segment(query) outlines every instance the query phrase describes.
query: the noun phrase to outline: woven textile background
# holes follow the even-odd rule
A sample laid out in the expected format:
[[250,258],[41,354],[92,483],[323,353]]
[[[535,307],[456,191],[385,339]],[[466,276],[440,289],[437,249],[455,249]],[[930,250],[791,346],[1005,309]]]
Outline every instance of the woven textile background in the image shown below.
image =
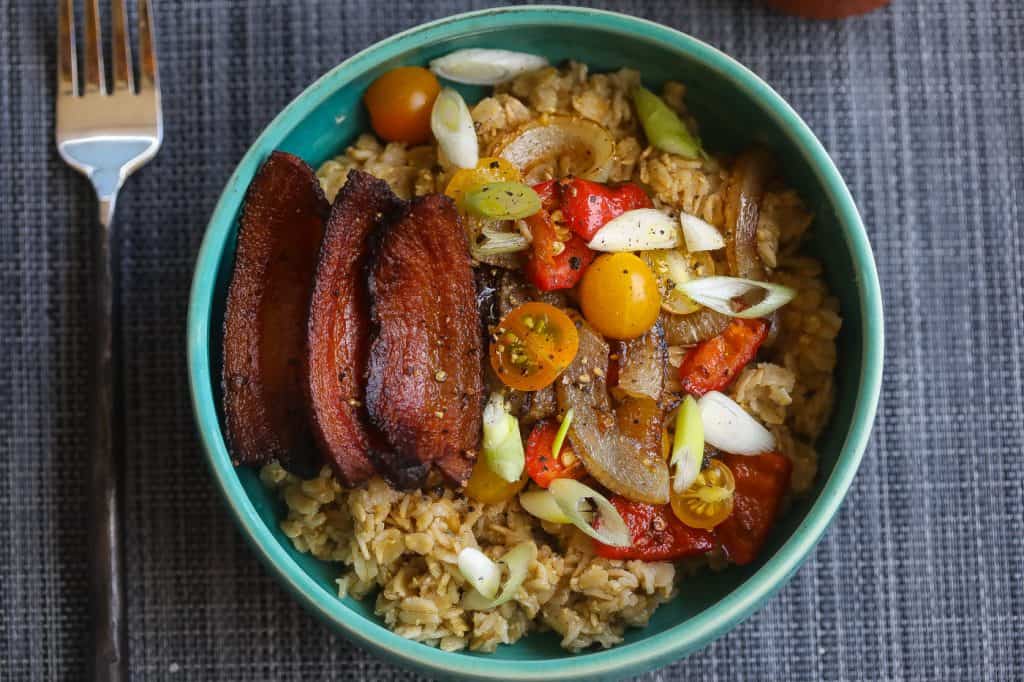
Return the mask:
[[[885,383],[873,441],[844,507],[811,559],[768,605],[735,631],[688,659],[645,678],[651,680],[1020,679],[1024,674],[1024,30],[1024,4],[1018,0],[896,0],[888,10],[842,23],[814,23],[774,15],[746,0],[626,0],[599,4],[683,29],[727,51],[766,79],[804,116],[836,160],[858,201],[875,248],[885,297],[887,336]],[[126,497],[128,613],[133,680],[408,680],[414,677],[353,648],[299,608],[256,561],[214,493],[193,432],[184,365],[184,322],[191,269],[207,217],[226,178],[252,139],[286,102],[342,58],[403,28],[487,3],[453,0],[202,0],[156,0],[167,137],[157,160],[129,181],[121,200],[124,348],[128,430]],[[87,247],[94,221],[94,200],[86,183],[60,162],[52,145],[55,1],[0,0],[0,542],[0,680],[82,679],[86,628],[85,471]]]

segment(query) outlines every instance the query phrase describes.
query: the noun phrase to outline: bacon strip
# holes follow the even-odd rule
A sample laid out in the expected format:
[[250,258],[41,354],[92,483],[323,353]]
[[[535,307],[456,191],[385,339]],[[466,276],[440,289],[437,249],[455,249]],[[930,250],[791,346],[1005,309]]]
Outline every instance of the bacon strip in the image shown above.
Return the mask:
[[402,217],[385,228],[370,272],[371,316],[377,332],[370,349],[366,402],[371,421],[384,432],[395,456],[408,463],[435,464],[448,479],[461,485],[469,478],[479,445],[483,403],[483,348],[480,317],[476,304],[474,277],[465,233],[451,200],[439,194],[416,200]]
[[372,442],[379,451],[386,441],[369,423],[365,407],[363,385],[369,347],[369,296],[365,274],[372,235],[381,223],[405,206],[384,181],[354,169],[336,198],[329,217],[319,259],[307,330],[307,393],[311,424],[319,449],[346,486],[356,486],[372,476],[375,468],[369,457]]
[[276,458],[286,465],[309,464],[314,454],[304,407],[303,359],[305,351],[305,327],[317,258],[329,206],[312,169],[298,157],[275,150],[260,169],[248,189],[242,212],[234,271],[229,290],[224,328],[223,359],[223,387],[227,438],[235,464],[259,465]]

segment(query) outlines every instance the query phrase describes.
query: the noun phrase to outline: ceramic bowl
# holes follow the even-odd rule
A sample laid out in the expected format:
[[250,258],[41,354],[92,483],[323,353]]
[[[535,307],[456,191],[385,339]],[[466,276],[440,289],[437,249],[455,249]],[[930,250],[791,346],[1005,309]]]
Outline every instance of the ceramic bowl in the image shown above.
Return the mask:
[[[228,509],[267,568],[301,603],[343,636],[391,661],[434,677],[515,680],[622,678],[679,659],[733,628],[779,589],[809,555],[838,510],[856,471],[869,436],[879,392],[883,354],[881,298],[871,250],[854,202],[836,167],[810,129],[784,100],[753,73],[715,48],[667,27],[620,14],[556,7],[499,8],[456,16],[414,28],[376,44],[338,65],[291,102],[254,142],[227,183],[208,226],[196,264],[188,316],[188,362],[195,417],[206,458]],[[266,156],[275,148],[293,152],[315,166],[338,153],[369,125],[359,99],[377,76],[398,65],[421,65],[455,48],[496,47],[542,54],[555,63],[572,58],[598,71],[630,67],[640,70],[647,85],[657,87],[666,79],[680,80],[688,86],[688,102],[710,150],[728,153],[759,141],[776,151],[788,182],[800,192],[816,215],[809,249],[824,261],[828,282],[840,301],[843,319],[836,382],[838,393],[834,415],[820,441],[820,471],[813,492],[780,521],[757,563],[687,580],[681,596],[659,608],[645,628],[628,630],[623,643],[608,650],[569,654],[558,647],[558,636],[535,635],[491,653],[447,652],[401,638],[387,629],[373,613],[373,600],[338,599],[334,582],[340,569],[296,551],[278,528],[283,508],[261,485],[256,471],[232,467],[223,437],[219,384],[223,311],[233,263],[238,216],[247,186]],[[475,100],[484,91],[468,87],[462,93]]]

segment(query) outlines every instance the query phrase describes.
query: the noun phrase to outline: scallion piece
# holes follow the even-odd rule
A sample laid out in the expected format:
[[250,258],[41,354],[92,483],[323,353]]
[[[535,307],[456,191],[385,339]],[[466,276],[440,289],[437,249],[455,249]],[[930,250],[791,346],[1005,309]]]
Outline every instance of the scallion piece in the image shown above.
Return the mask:
[[[795,297],[797,291],[782,285],[754,280],[723,276],[714,276],[690,280],[681,284],[680,289],[694,301],[717,312],[733,317],[747,319],[760,318],[768,315],[789,302]],[[763,290],[767,296],[758,303],[742,310],[735,310],[732,301],[755,290]]]
[[474,589],[487,599],[493,599],[498,592],[501,576],[501,571],[498,565],[476,548],[468,547],[461,550],[457,558],[458,567],[461,574]]
[[514,598],[524,581],[529,571],[530,563],[536,559],[537,553],[536,545],[532,542],[524,542],[517,545],[507,552],[498,562],[506,566],[508,575],[503,588],[497,598],[489,599],[476,590],[465,593],[461,605],[467,610],[487,610],[497,607]]
[[696,160],[704,155],[701,142],[686,126],[672,109],[658,96],[646,88],[638,87],[633,92],[633,100],[641,123],[649,143],[657,149]]
[[541,201],[536,192],[529,186],[519,182],[493,182],[482,185],[467,192],[463,200],[463,205],[467,211],[479,217],[497,220],[515,220],[528,217],[541,210]]
[[574,416],[574,408],[570,407],[563,418],[552,445],[552,457],[557,459],[560,453]]
[[500,393],[493,393],[484,409],[483,418],[483,456],[488,467],[499,477],[507,482],[511,483],[519,480],[525,465],[525,454],[517,420],[508,410],[508,406]]
[[563,524],[572,523],[572,519],[563,512],[549,490],[541,489],[520,493],[519,501],[524,510],[537,518],[554,523]]
[[618,547],[628,547],[632,545],[631,533],[623,518],[607,498],[591,488],[573,479],[563,478],[552,481],[548,489],[562,511],[576,527],[587,535],[607,545]]
[[450,88],[443,88],[434,103],[431,115],[431,129],[439,145],[450,162],[456,167],[471,169],[476,167],[479,159],[479,145],[474,124],[466,102],[458,92]]
[[682,493],[692,485],[701,471],[704,449],[704,433],[700,410],[693,396],[688,395],[680,406],[677,413],[670,464],[674,471],[672,482],[673,492]]

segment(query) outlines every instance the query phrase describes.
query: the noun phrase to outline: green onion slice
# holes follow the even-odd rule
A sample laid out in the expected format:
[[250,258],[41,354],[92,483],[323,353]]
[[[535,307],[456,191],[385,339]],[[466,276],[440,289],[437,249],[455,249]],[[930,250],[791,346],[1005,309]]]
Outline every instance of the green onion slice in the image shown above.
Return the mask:
[[520,493],[519,501],[524,510],[536,517],[549,522],[561,524],[572,523],[572,519],[562,511],[549,490],[541,489]]
[[646,88],[639,87],[633,91],[633,100],[641,123],[649,143],[657,149],[692,159],[696,159],[705,156],[700,139],[692,133],[671,108],[658,96]]
[[[731,317],[747,319],[764,317],[791,301],[797,295],[794,289],[778,284],[725,276],[715,276],[695,279],[682,283],[680,287],[684,293],[696,302],[715,311]],[[762,301],[739,312],[733,308],[732,300],[756,290],[764,291],[766,295]]]
[[471,547],[467,547],[460,551],[457,560],[459,571],[474,589],[484,597],[492,600],[498,592],[501,576],[501,570],[499,566],[479,550]]
[[541,201],[536,192],[529,186],[519,182],[494,182],[485,184],[468,191],[464,196],[463,205],[467,211],[479,217],[500,220],[515,220],[528,217],[541,210]]
[[[607,545],[618,547],[628,547],[632,545],[631,532],[618,511],[607,498],[591,488],[573,479],[563,478],[551,482],[548,489],[561,510],[577,528],[589,536]],[[599,524],[594,523],[599,520]]]
[[691,486],[701,471],[704,449],[704,436],[701,412],[697,403],[693,396],[687,395],[677,413],[670,464],[674,469],[672,484],[673,491],[679,495]]
[[570,408],[566,413],[557,432],[552,445],[552,457],[556,459],[558,458],[574,416],[574,408]]
[[458,92],[450,88],[443,88],[435,100],[431,115],[431,129],[439,145],[450,162],[458,168],[475,168],[479,158],[479,145],[474,124],[466,102]]
[[494,473],[507,482],[514,482],[519,480],[525,465],[525,454],[519,428],[519,422],[508,410],[506,402],[500,393],[494,392],[490,397],[483,414],[483,436],[482,449],[486,464]]
[[463,609],[472,610],[489,610],[513,599],[528,575],[530,563],[536,559],[537,549],[534,543],[529,541],[518,544],[506,553],[498,562],[505,565],[508,575],[500,594],[495,598],[488,598],[476,590],[465,593],[462,602]]

